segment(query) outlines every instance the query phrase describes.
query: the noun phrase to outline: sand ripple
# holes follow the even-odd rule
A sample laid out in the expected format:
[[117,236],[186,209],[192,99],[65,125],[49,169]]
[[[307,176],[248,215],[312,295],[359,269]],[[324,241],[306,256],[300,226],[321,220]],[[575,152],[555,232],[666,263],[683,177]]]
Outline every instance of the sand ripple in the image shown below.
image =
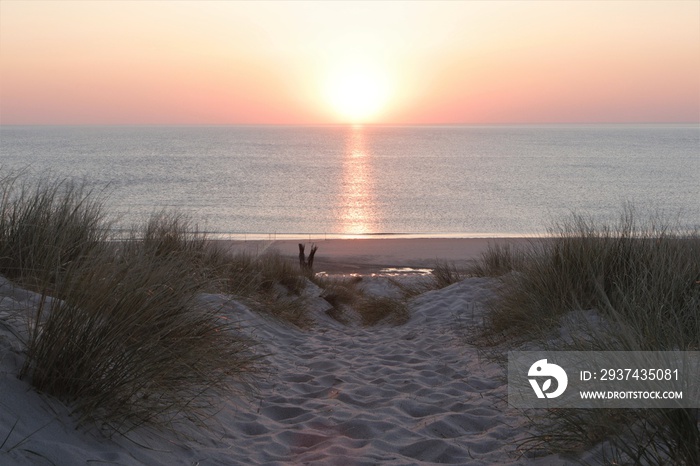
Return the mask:
[[[46,408],[38,394],[28,391],[24,383],[3,373],[2,389],[16,398],[6,398],[0,418],[7,431],[19,417],[21,421],[8,442],[15,443],[15,436],[29,436],[22,447],[7,453],[13,464],[34,464],[38,453],[56,464],[81,464],[103,461],[125,464],[275,465],[281,464],[353,465],[462,464],[565,464],[560,458],[550,457],[536,460],[519,457],[512,444],[524,435],[524,419],[505,404],[506,390],[503,369],[480,358],[478,352],[461,341],[460,326],[476,325],[482,304],[493,290],[489,279],[469,279],[444,289],[425,293],[410,302],[411,318],[404,326],[345,327],[330,319],[320,319],[317,327],[306,332],[266,320],[224,295],[206,295],[202,300],[242,320],[243,330],[264,342],[271,370],[254,400],[231,399],[212,421],[207,435],[195,430],[175,439],[143,429],[125,438],[107,440],[89,432],[75,431],[67,414],[56,414],[58,407]],[[31,304],[33,295],[7,290],[0,311]],[[53,413],[43,428],[48,411]],[[9,408],[24,405],[23,410]]]
[[[273,375],[263,386],[255,422],[227,424],[235,437],[246,438],[243,447],[234,440],[237,449],[232,455],[237,461],[256,464],[337,464],[341,465],[438,463],[445,464],[550,464],[552,458],[535,461],[519,457],[510,442],[523,435],[522,419],[505,404],[506,389],[502,369],[479,358],[476,350],[463,343],[459,326],[474,324],[481,305],[492,291],[492,283],[486,279],[470,279],[447,288],[421,295],[411,303],[411,321],[400,327],[349,328],[329,323],[309,332],[288,329],[265,329]],[[562,464],[561,458],[551,464]]]

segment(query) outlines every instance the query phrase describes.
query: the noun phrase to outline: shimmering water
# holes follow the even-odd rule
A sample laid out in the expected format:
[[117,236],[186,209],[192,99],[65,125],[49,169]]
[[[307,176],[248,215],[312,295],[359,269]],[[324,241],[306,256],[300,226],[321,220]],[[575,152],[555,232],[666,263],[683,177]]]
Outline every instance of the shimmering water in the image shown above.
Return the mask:
[[469,236],[537,234],[551,222],[573,211],[615,218],[626,201],[642,209],[660,210],[679,217],[689,225],[700,225],[700,132],[697,125],[603,125],[599,126],[464,127],[286,127],[264,126],[196,127],[0,127],[0,163],[4,169],[28,168],[32,174],[46,173],[87,178],[92,183],[109,186],[109,210],[127,226],[162,208],[172,208],[192,214],[202,229],[223,234],[395,234]]

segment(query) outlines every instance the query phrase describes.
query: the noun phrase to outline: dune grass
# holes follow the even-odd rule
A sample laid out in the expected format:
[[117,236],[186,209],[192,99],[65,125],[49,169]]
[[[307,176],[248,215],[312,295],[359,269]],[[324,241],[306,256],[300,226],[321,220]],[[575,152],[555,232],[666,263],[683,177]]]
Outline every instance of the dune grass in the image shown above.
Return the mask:
[[34,183],[28,183],[20,173],[5,173],[0,176],[0,274],[22,285],[33,289],[53,283],[67,267],[83,261],[92,254],[104,248],[109,234],[109,227],[103,207],[104,200],[101,195],[88,188],[86,183],[69,180],[59,180],[45,177]]
[[183,217],[176,214],[157,214],[145,225],[142,232],[125,241],[111,241],[102,199],[82,183],[44,178],[32,184],[11,173],[0,176],[0,273],[21,285],[29,287],[41,294],[40,304],[30,320],[25,359],[20,375],[41,391],[69,402],[80,422],[96,422],[121,433],[145,423],[167,427],[182,419],[196,421],[213,412],[222,393],[237,393],[249,390],[254,376],[260,367],[254,341],[238,332],[236,322],[219,310],[202,306],[197,298],[200,293],[221,286],[217,272],[223,255],[206,247],[206,240]]
[[366,326],[372,326],[381,323],[388,323],[394,325],[400,325],[404,324],[409,320],[410,316],[407,306],[402,300],[381,296],[370,296],[362,296],[355,305],[354,308],[360,316],[362,324]]
[[487,250],[481,254],[480,258],[464,271],[466,276],[495,277],[502,276],[512,271],[522,269],[525,265],[526,255],[525,251],[514,246],[508,243],[500,244],[489,244]]
[[[288,293],[298,296],[305,286],[305,274],[294,261],[275,251],[270,251],[260,255],[251,257],[235,255],[232,261],[235,267],[230,277],[230,282],[234,291],[237,286],[245,285],[251,293],[273,293],[276,285],[284,287]],[[241,265],[236,265],[236,259],[242,258]]]
[[357,285],[362,282],[362,277],[359,276],[347,278],[343,278],[323,276],[315,276],[312,280],[315,284],[324,290],[322,297],[328,302],[335,307],[343,305],[352,305],[361,292]]
[[406,300],[427,292],[444,288],[461,281],[472,276],[468,269],[459,267],[447,260],[437,260],[434,265],[429,275],[422,276],[415,280],[406,281],[390,277],[389,281],[392,285],[400,290]]
[[[633,208],[626,207],[615,225],[600,224],[578,214],[552,228],[548,237],[535,240],[517,250],[500,248],[490,248],[471,273],[499,276],[501,287],[489,306],[481,340],[517,348],[520,343],[527,342],[549,350],[633,351],[638,350],[699,350],[700,343],[700,231],[690,231],[656,216],[641,222]],[[614,447],[610,459],[620,464],[700,464],[700,435],[698,411],[685,409],[606,410],[556,409],[532,419],[539,432],[526,441],[528,446],[544,447],[558,451],[575,451],[609,439]],[[576,310],[598,312],[607,323],[608,332],[566,343],[550,338],[560,326],[562,316]]]
[[321,296],[334,308],[328,313],[331,317],[344,324],[355,322],[367,327],[375,326],[379,324],[402,325],[409,321],[410,315],[406,301],[406,298],[410,297],[410,291],[408,287],[403,288],[401,283],[396,280],[389,280],[405,294],[403,299],[393,297],[372,295],[364,291],[361,285],[363,278],[359,276],[341,278],[315,277],[314,282],[324,290]]
[[189,263],[190,268],[199,272],[213,271],[222,259],[221,254],[214,248],[210,247],[210,243],[206,235],[198,230],[197,225],[187,216],[181,213],[173,211],[162,211],[152,214],[143,226],[133,228],[129,240],[123,243],[123,254],[128,255],[132,254],[149,256],[155,258],[176,258]]
[[[501,276],[502,291],[491,307],[487,331],[508,336],[527,334],[531,336],[556,326],[563,314],[575,309],[595,309],[625,322],[631,335],[626,343],[638,349],[661,350],[700,348],[698,306],[700,295],[700,231],[683,231],[679,226],[660,223],[655,219],[640,223],[628,207],[615,226],[599,225],[584,216],[575,216],[551,229],[549,237],[533,241],[521,250],[490,249],[484,261],[514,265],[496,269],[501,273],[510,269],[514,271]],[[494,270],[487,265],[482,270]]]
[[77,413],[79,421],[99,421],[121,433],[144,423],[165,425],[181,418],[194,420],[212,411],[217,397],[230,391],[234,385],[246,384],[255,371],[257,358],[253,351],[254,341],[237,333],[235,323],[218,311],[202,307],[195,298],[208,284],[198,279],[178,259],[131,255],[122,259],[95,257],[91,265],[70,267],[53,286],[64,299],[43,301],[37,312],[21,377],[27,378],[37,389],[71,402]]
[[270,251],[256,255],[252,254],[231,252],[199,231],[193,220],[182,213],[163,211],[152,215],[142,228],[133,230],[131,240],[122,244],[122,255],[143,255],[158,259],[167,258],[181,261],[197,278],[205,282],[203,291],[228,293],[243,298],[249,306],[260,313],[302,328],[310,328],[311,320],[300,294],[305,286],[305,274],[293,261],[275,251]]
[[431,286],[435,289],[441,289],[465,279],[469,275],[463,270],[461,270],[452,264],[446,261],[437,261],[432,271],[432,277],[434,282]]
[[245,253],[231,253],[225,252],[217,260],[217,273],[222,280],[224,292],[238,296],[244,299],[251,308],[262,314],[303,329],[311,327],[313,321],[308,312],[303,291],[306,286],[306,274],[292,260],[275,251],[268,251],[262,254],[256,255]]

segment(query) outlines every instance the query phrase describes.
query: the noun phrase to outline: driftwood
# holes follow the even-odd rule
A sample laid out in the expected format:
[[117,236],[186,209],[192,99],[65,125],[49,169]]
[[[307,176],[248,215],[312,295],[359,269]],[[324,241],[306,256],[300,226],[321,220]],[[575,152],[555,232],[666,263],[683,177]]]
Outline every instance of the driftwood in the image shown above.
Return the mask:
[[313,270],[313,264],[314,256],[318,248],[313,243],[307,260],[305,253],[305,247],[303,243],[299,243],[299,256],[300,266],[302,270],[311,273]]

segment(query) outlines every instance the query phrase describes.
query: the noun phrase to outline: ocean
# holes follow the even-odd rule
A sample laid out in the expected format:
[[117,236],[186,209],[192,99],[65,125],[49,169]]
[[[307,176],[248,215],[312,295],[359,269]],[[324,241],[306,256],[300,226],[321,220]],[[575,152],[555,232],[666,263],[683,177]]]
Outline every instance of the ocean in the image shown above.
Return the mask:
[[700,127],[691,125],[424,126],[156,126],[152,127],[106,126],[0,126],[0,166],[2,171],[23,170],[31,177],[45,175],[82,178],[95,187],[106,189],[108,210],[119,226],[129,227],[164,209],[187,213],[201,229],[216,236],[237,238],[330,237],[381,235],[464,237],[514,236],[543,234],[548,226],[574,212],[608,220],[617,218],[627,202],[641,212],[659,212],[692,228],[700,225]]

